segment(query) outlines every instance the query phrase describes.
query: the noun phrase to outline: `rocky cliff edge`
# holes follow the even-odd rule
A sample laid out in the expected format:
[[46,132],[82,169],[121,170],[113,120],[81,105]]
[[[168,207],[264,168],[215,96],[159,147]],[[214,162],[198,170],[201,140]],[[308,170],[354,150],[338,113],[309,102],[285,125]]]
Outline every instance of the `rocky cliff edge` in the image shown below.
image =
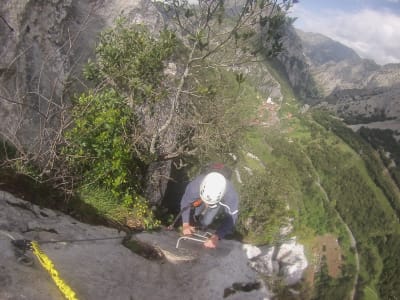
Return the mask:
[[[125,233],[109,228],[84,224],[62,213],[39,207],[16,197],[6,192],[0,192],[0,299],[28,299],[32,300],[63,299],[62,295],[48,273],[40,264],[36,256],[29,249],[25,254],[25,260],[21,261],[21,253],[10,241],[23,239],[38,241],[41,249],[51,260],[60,277],[73,289],[79,299],[174,299],[178,298],[193,299],[270,299],[272,296],[260,276],[271,276],[279,272],[283,273],[287,283],[292,284],[301,279],[301,275],[307,264],[302,247],[293,240],[276,250],[271,258],[272,247],[265,250],[249,245],[244,245],[236,241],[222,240],[217,250],[206,250],[198,243],[186,240],[181,242],[177,250],[175,246],[179,235],[174,231],[162,231],[154,233],[140,233],[127,238]],[[146,245],[155,253],[160,254],[149,259],[133,252],[125,245],[128,243]]]

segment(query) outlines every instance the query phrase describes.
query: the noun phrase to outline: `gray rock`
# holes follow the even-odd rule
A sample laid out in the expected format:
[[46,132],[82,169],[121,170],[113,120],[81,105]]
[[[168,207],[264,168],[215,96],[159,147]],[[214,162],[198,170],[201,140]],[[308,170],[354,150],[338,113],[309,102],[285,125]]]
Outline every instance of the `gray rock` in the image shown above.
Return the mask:
[[262,254],[257,257],[250,262],[251,266],[261,274],[268,276],[283,274],[283,277],[287,285],[293,285],[301,280],[304,272],[308,265],[307,259],[304,253],[304,246],[298,243],[297,242],[295,237],[278,245],[264,249]]
[[[50,214],[45,210],[14,197],[6,192],[0,192],[0,199],[0,272],[0,299],[30,299],[35,300],[64,299],[49,275],[29,250],[26,254],[34,261],[32,266],[18,264],[14,246],[10,242],[12,238],[38,241],[42,250],[52,261],[61,278],[76,292],[79,299],[209,299],[224,299],[224,292],[228,299],[266,299],[270,294],[261,281],[257,272],[250,267],[244,250],[239,242],[223,240],[216,250],[205,249],[197,242],[183,241],[179,249],[175,249],[178,233],[169,231],[163,231],[156,233],[142,233],[132,237],[137,240],[163,252],[165,257],[161,260],[149,260],[134,253],[121,243],[126,234],[101,226],[93,226],[79,222],[68,216],[61,213]],[[41,214],[44,210],[47,216]]]
[[[86,88],[82,78],[82,66],[95,55],[95,49],[99,34],[107,27],[111,27],[117,17],[124,16],[129,22],[146,24],[154,33],[165,27],[163,17],[157,10],[152,1],[140,0],[124,1],[120,0],[106,1],[98,0],[38,1],[26,0],[17,2],[8,1],[0,7],[0,138],[8,141],[14,146],[42,166],[47,164],[49,152],[47,151],[52,140],[64,125],[66,107],[70,106],[71,97],[78,95]],[[164,193],[170,173],[170,163],[159,164],[150,166],[148,174],[147,196],[151,203],[159,204]],[[167,100],[154,107],[153,113],[142,116],[142,127],[149,131],[144,133],[149,138],[156,127],[164,123],[168,116],[165,112],[170,105]],[[160,142],[160,151],[167,152],[175,147],[178,132],[176,123],[168,131]],[[156,174],[152,173],[157,166]]]

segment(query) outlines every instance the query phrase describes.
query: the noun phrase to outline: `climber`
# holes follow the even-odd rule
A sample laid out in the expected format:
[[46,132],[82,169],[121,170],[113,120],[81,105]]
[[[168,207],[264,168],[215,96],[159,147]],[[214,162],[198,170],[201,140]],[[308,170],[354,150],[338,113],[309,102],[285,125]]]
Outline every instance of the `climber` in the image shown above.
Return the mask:
[[[216,232],[202,244],[207,248],[217,248],[218,240],[222,239],[228,234],[232,233],[237,219],[239,197],[231,182],[224,177],[221,173],[213,171],[207,174],[201,174],[189,183],[181,200],[182,224],[182,231],[183,235],[192,235],[195,231],[195,226],[204,230],[210,225],[219,221],[216,227]],[[193,210],[185,209],[188,207],[193,207]],[[192,203],[200,203],[195,205]]]

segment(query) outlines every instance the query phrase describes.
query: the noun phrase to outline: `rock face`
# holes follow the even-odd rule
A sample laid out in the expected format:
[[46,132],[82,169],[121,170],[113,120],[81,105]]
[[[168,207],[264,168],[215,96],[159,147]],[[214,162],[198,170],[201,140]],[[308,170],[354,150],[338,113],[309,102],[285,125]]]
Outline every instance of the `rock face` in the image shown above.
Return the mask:
[[[96,28],[101,29],[105,22],[97,18],[89,1],[70,1],[53,1],[44,3],[43,1],[7,1],[0,9],[1,20],[0,25],[0,54],[0,84],[2,88],[0,92],[0,99],[0,133],[15,143],[25,147],[29,146],[37,150],[40,127],[56,126],[59,121],[58,112],[65,102],[63,95],[67,84],[67,78],[84,63],[94,45],[95,37],[91,33]],[[84,43],[87,47],[82,47]]]
[[292,87],[299,97],[304,100],[308,99],[312,99],[318,96],[314,79],[311,74],[311,70],[306,57],[303,52],[303,45],[295,30],[292,26],[287,26],[284,36],[282,40],[284,49],[278,56],[277,59],[281,64]]
[[[143,23],[156,32],[163,27],[164,22],[163,18],[151,1],[139,0],[122,1],[118,0],[110,1],[73,0],[35,1],[26,0],[22,1],[5,1],[0,8],[0,138],[10,141],[12,145],[39,164],[46,164],[50,141],[60,133],[60,129],[65,127],[68,119],[66,108],[70,106],[71,96],[78,94],[87,87],[82,82],[82,68],[89,58],[93,57],[98,36],[105,28],[113,25],[115,19],[122,14],[131,23]],[[170,163],[151,165],[146,176],[149,202],[159,203],[164,192],[170,172]],[[165,112],[170,103],[167,101],[154,109],[151,116],[143,117],[143,127],[151,129],[164,123],[168,116]],[[176,144],[174,132],[176,128],[172,127],[166,134],[165,145],[159,146],[163,149]]]
[[[94,50],[99,33],[106,27],[111,26],[116,18],[122,14],[126,15],[134,22],[145,22],[151,28],[162,25],[162,21],[149,1],[132,0],[128,1],[94,1],[86,0],[82,1],[70,0],[40,1],[23,0],[25,1],[5,1],[0,8],[0,84],[2,88],[0,92],[0,131],[4,136],[15,135],[23,145],[31,145],[38,136],[38,130],[47,122],[53,121],[53,126],[57,125],[59,109],[68,102],[68,91],[75,82],[73,93],[79,92],[79,88],[84,88],[76,84],[76,80],[80,78],[82,66],[86,63],[88,58],[94,55]],[[21,124],[15,120],[21,114]]]
[[283,274],[287,285],[291,285],[300,281],[304,271],[309,265],[304,253],[304,246],[296,242],[296,238],[293,238],[278,246],[270,247],[263,250],[261,255],[257,259],[253,259],[251,263],[250,263],[252,267],[262,274]]
[[[149,260],[133,252],[122,244],[125,234],[102,226],[93,226],[79,222],[64,214],[36,206],[17,198],[6,192],[0,192],[0,299],[28,299],[32,300],[63,299],[62,295],[47,272],[39,263],[36,257],[29,250],[25,254],[33,261],[32,265],[21,264],[17,262],[16,248],[10,243],[11,239],[25,239],[38,241],[42,250],[52,261],[61,278],[75,291],[79,299],[222,299],[269,299],[273,295],[265,286],[256,268],[271,277],[273,270],[259,267],[265,260],[261,250],[249,245],[245,246],[236,241],[222,240],[216,250],[206,250],[199,243],[188,241],[181,241],[179,249],[175,248],[178,236],[175,231],[162,231],[158,233],[141,233],[128,240],[143,243],[163,254],[155,260]],[[292,256],[293,244],[288,244],[289,250],[281,246],[274,265],[285,263],[286,282],[293,283],[300,278],[304,267],[296,263],[298,255]],[[249,266],[249,257],[254,268]]]

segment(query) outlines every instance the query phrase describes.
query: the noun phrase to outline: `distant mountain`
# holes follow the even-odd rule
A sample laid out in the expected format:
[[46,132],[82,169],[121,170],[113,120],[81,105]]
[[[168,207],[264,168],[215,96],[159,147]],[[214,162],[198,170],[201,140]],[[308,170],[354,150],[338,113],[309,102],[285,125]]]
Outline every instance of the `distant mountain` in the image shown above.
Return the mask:
[[326,107],[345,119],[350,124],[388,121],[399,120],[399,126],[395,126],[400,130],[400,64],[390,64],[381,66],[369,59],[363,59],[352,49],[323,35],[315,33],[307,33],[300,30],[295,30],[301,41],[304,56],[312,76],[315,82],[320,96],[318,100],[313,99],[308,102],[313,104],[318,103],[322,106]]
[[316,33],[307,33],[300,30],[296,30],[296,31],[302,42],[304,53],[309,60],[310,65],[320,66],[328,63],[346,61],[350,63],[360,63],[362,60],[356,52],[350,48],[323,35]]
[[320,91],[323,96],[327,96],[335,90],[352,89],[358,89],[382,87],[388,87],[400,85],[400,64],[392,64],[381,66],[369,59],[362,59],[355,51],[348,47],[323,35],[315,33],[307,33],[300,30],[296,30],[303,47],[303,53],[305,57]]

